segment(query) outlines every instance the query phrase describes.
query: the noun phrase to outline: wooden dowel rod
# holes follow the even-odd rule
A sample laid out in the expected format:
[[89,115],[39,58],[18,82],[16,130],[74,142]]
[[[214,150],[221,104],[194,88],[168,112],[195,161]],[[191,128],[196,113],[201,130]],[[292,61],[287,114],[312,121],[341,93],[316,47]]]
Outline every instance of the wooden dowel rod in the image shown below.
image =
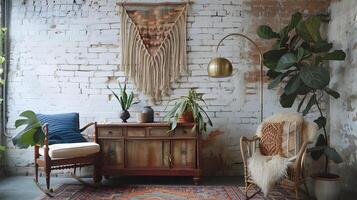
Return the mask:
[[120,6],[127,6],[125,5],[130,6],[162,6],[179,5],[183,5],[195,3],[192,1],[187,1],[185,2],[168,2],[154,3],[150,3],[128,2],[118,2],[117,5]]

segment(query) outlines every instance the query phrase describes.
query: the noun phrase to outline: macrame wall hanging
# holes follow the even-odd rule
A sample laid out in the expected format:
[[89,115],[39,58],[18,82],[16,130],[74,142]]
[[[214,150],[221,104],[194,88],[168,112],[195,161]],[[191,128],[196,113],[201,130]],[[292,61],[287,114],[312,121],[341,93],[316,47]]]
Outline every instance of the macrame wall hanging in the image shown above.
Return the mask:
[[121,68],[134,83],[139,92],[141,92],[150,98],[154,103],[160,101],[163,96],[168,96],[170,89],[170,84],[178,79],[187,69],[186,58],[186,19],[187,3],[122,3],[121,30],[122,51]]

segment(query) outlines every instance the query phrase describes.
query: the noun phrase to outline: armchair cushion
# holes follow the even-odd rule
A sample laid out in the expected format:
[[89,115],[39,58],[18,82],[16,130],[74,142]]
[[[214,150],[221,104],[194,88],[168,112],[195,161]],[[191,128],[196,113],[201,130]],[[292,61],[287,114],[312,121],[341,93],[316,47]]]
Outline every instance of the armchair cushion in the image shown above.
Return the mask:
[[62,114],[55,114],[51,115],[37,114],[36,115],[38,119],[41,123],[42,125],[46,123],[48,124],[48,128],[49,144],[69,143],[73,143],[86,142],[86,139],[80,134],[79,123],[79,114],[77,113],[66,113]]
[[277,155],[283,154],[282,153],[282,136],[284,123],[278,122],[274,123],[264,123],[261,132],[262,132],[260,142],[259,148],[261,153],[266,156]]
[[290,158],[296,156],[301,147],[302,143],[301,123],[296,121],[284,121],[284,125],[282,137],[282,154],[280,154],[284,157]]
[[282,150],[280,154],[281,156],[289,158],[294,157],[298,153],[303,142],[306,141],[313,140],[314,136],[316,132],[314,124],[304,120],[302,116],[298,113],[292,112],[288,112],[286,113],[279,113],[265,119],[263,123],[259,126],[257,132],[257,136],[261,138],[263,133],[263,128],[265,124],[276,123],[284,123],[283,127],[281,145]]
[[[76,143],[58,144],[49,145],[49,157],[53,159],[57,159],[74,158],[87,156],[95,153],[99,152],[100,148],[99,144],[92,142],[84,142],[80,143]],[[39,151],[40,155],[44,156],[44,149],[40,147]]]

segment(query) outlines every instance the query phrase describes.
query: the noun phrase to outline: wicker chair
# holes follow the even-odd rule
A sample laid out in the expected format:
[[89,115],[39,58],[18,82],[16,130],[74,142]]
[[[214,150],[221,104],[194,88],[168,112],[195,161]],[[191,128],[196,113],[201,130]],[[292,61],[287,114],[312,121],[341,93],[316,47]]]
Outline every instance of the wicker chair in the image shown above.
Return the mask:
[[[245,194],[247,199],[251,198],[261,191],[260,189],[254,192],[252,195],[248,196],[248,192],[252,189],[258,187],[251,178],[249,173],[247,160],[257,151],[260,151],[259,145],[260,143],[260,133],[262,126],[264,122],[287,122],[292,123],[293,121],[298,128],[293,131],[297,132],[296,134],[301,136],[302,141],[300,143],[299,147],[289,158],[290,163],[288,167],[286,180],[293,183],[296,197],[298,199],[299,190],[301,185],[304,185],[306,194],[309,196],[308,189],[305,181],[307,173],[304,167],[305,158],[307,146],[313,142],[315,138],[317,130],[317,127],[315,123],[304,120],[300,114],[296,113],[281,113],[270,117],[264,120],[264,121],[259,127],[256,134],[253,138],[241,137],[240,140],[240,148],[244,166],[245,190]],[[290,126],[287,127],[290,129]]]
[[[45,142],[43,147],[35,146],[34,149],[35,176],[34,180],[39,189],[47,195],[51,197],[53,191],[50,187],[50,172],[54,170],[69,169],[71,168],[75,170],[72,174],[73,177],[82,183],[86,183],[75,175],[76,171],[76,168],[87,166],[94,165],[94,171],[93,178],[96,183],[100,181],[101,177],[102,176],[98,176],[99,162],[99,145],[95,143],[97,138],[94,131],[94,142],[73,143],[61,144],[57,144],[49,145],[49,132],[48,125],[47,123],[42,126],[45,133]],[[39,183],[38,172],[39,167],[43,169],[45,173],[46,185],[46,189],[42,188]],[[89,127],[97,123],[89,123],[79,131],[82,132]]]

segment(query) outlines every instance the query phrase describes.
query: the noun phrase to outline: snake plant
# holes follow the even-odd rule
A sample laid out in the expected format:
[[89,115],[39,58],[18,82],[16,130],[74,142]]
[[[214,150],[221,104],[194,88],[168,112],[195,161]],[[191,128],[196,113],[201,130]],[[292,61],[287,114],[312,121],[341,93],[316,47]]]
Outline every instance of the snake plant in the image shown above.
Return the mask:
[[132,91],[129,95],[127,92],[127,85],[125,82],[123,88],[120,83],[121,82],[118,82],[119,88],[119,94],[115,93],[114,89],[113,91],[108,85],[107,87],[112,93],[118,101],[120,104],[122,111],[128,111],[128,110],[131,106],[132,105],[139,103],[140,102],[133,102],[134,94]]

